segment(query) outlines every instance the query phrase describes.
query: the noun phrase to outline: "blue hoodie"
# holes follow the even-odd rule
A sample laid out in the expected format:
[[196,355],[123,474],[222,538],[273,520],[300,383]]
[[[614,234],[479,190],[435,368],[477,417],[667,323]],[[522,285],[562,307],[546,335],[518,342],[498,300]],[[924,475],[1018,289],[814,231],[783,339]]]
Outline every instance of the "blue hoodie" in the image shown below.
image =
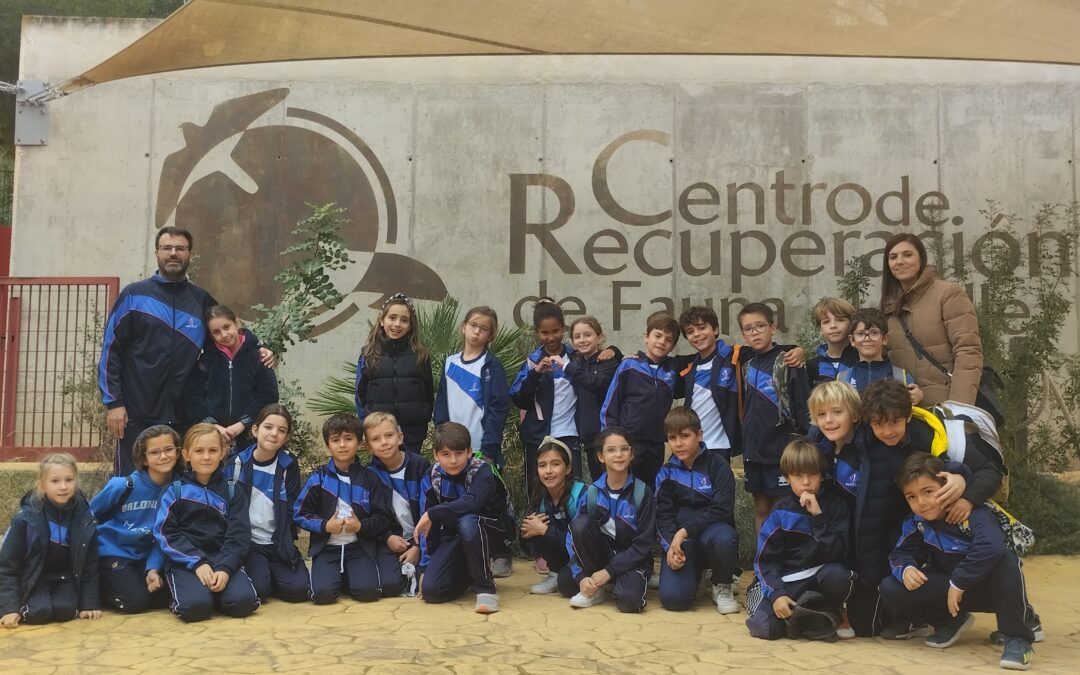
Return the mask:
[[[157,516],[160,494],[170,485],[161,486],[154,483],[144,471],[139,470],[126,477],[112,477],[89,504],[98,522],[97,531],[99,546],[99,556],[146,561],[145,570],[163,571],[164,557],[154,537],[153,528]],[[126,491],[129,478],[134,486],[127,497],[120,501]]]

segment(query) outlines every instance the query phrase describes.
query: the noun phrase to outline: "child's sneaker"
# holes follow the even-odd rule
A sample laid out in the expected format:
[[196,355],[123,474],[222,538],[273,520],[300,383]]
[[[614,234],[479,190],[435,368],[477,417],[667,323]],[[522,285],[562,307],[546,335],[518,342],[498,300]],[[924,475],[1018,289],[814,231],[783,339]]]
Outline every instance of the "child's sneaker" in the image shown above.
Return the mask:
[[605,599],[605,590],[602,588],[596,591],[590,598],[579,592],[569,599],[569,604],[575,608],[588,608],[602,603]]
[[918,637],[925,637],[931,635],[933,629],[926,623],[918,624],[907,622],[900,622],[887,625],[882,632],[881,637],[886,640],[906,640]]
[[651,590],[658,590],[660,585],[660,575],[657,573],[650,576],[647,583],[647,588]]
[[840,619],[836,631],[836,635],[839,640],[846,640],[855,638],[856,634],[850,624],[846,607],[841,610]]
[[530,586],[530,593],[535,594],[550,594],[556,592],[558,589],[558,574],[554,572],[548,572],[547,578],[538,583]]
[[480,593],[476,595],[475,612],[482,614],[492,614],[499,611],[498,595],[487,593]]
[[512,560],[508,557],[498,557],[491,560],[491,564],[492,576],[495,578],[503,578],[510,577],[513,571]]
[[962,612],[955,617],[951,618],[940,626],[935,627],[935,633],[925,640],[924,644],[933,648],[943,649],[951,646],[957,642],[963,633],[975,623],[975,617],[969,612]]
[[1011,637],[1005,637],[1004,648],[999,664],[1001,668],[1014,670],[1028,670],[1034,653],[1031,645],[1025,640],[1021,638]]
[[740,608],[739,604],[735,601],[734,597],[732,584],[716,584],[712,586],[712,596],[719,614],[730,614],[737,613]]
[[542,575],[547,575],[550,571],[545,558],[541,557],[535,559],[534,563],[534,567],[538,574]]
[[[1034,636],[1034,643],[1042,642],[1045,638],[1045,634],[1039,616],[1036,614],[1024,620],[1025,624],[1032,632]],[[990,635],[990,641],[996,645],[1004,645],[1006,640],[1004,633],[995,630]]]

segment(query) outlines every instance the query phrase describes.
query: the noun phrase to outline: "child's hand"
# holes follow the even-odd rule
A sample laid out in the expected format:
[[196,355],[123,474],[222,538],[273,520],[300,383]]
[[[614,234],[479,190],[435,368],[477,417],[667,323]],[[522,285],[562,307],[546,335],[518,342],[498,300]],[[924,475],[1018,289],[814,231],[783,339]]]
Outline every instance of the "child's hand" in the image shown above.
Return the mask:
[[343,520],[343,533],[351,533],[356,534],[360,532],[362,526],[360,521],[353,514]]
[[670,545],[666,555],[666,561],[670,569],[676,571],[682,568],[685,563],[685,556],[680,549],[677,549],[674,545]]
[[907,590],[913,591],[921,587],[927,580],[926,575],[920,570],[909,565],[903,572],[903,582]]
[[907,385],[911,399],[912,405],[918,405],[923,399],[925,394],[917,384],[914,383]]
[[956,617],[960,611],[960,604],[963,597],[964,591],[957,588],[950,584],[947,599],[947,605],[951,616]]
[[946,513],[946,522],[955,525],[959,524],[968,519],[974,506],[973,503],[965,498],[961,497],[949,507]]
[[17,612],[11,612],[13,613],[6,614],[0,617],[0,626],[11,629],[18,626],[21,618]]
[[421,536],[427,536],[432,526],[432,522],[427,512],[425,512],[417,523],[414,529],[414,541],[419,541]]
[[579,584],[579,592],[586,597],[592,597],[597,592],[598,588],[591,577],[584,577]]
[[777,598],[773,603],[773,610],[777,618],[784,620],[790,618],[792,614],[792,610],[796,603],[791,597],[785,595]]
[[226,432],[227,431],[231,440],[234,440],[240,437],[240,435],[244,432],[245,428],[244,423],[238,422],[233,424],[226,428]]
[[265,347],[260,347],[259,351],[260,361],[265,367],[272,369],[276,366],[276,356],[273,351]]
[[822,515],[822,510],[818,502],[816,494],[809,492],[804,492],[800,497],[800,505],[808,511],[813,516]]
[[608,583],[612,579],[606,569],[601,569],[590,576],[596,588],[598,589]]
[[401,554],[407,551],[410,547],[408,543],[404,538],[397,535],[390,535],[387,540],[387,546],[393,553]]
[[78,618],[82,619],[95,620],[100,618],[102,613],[100,609],[96,610],[84,610],[79,612]]
[[420,558],[420,550],[418,546],[411,546],[399,556],[399,562],[403,564],[408,563],[415,565],[417,564]]
[[146,577],[145,579],[148,593],[153,593],[159,590],[162,586],[163,581],[158,571],[156,570],[150,570],[146,573]]
[[325,531],[329,534],[344,534],[344,520],[335,515],[335,516],[325,521]]
[[545,356],[535,365],[534,369],[537,373],[542,374],[549,373],[552,369],[551,363],[550,361],[550,357]]
[[232,440],[232,436],[227,428],[217,424],[214,424],[215,429],[216,428],[220,435],[224,444],[228,445]]
[[209,589],[213,592],[220,592],[224,590],[231,576],[226,571],[217,571],[213,573],[213,582]]
[[214,572],[209,564],[204,563],[195,568],[195,574],[199,581],[207,588],[212,590],[212,586],[214,579]]
[[955,501],[961,497],[966,489],[966,481],[963,476],[947,472],[942,472],[936,475],[945,480],[945,484],[935,493],[935,497],[939,505],[946,508],[952,505]]
[[783,363],[790,368],[802,368],[805,364],[805,350],[801,347],[796,346],[791,350],[784,352],[784,359]]
[[597,360],[601,362],[609,360],[615,357],[616,353],[614,349],[610,347],[606,347],[597,356]]
[[549,517],[544,514],[531,514],[522,520],[521,529],[521,534],[526,539],[544,535],[548,528]]

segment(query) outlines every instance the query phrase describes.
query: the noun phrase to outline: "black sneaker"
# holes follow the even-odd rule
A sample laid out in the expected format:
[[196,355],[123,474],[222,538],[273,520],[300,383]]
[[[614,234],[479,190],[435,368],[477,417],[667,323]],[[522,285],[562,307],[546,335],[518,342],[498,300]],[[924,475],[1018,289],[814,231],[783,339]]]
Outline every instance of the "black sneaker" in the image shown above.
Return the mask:
[[[1042,642],[1045,638],[1045,634],[1041,625],[1041,620],[1037,614],[1025,620],[1025,624],[1032,632],[1034,636],[1034,643]],[[993,631],[990,635],[990,641],[996,645],[1004,645],[1006,640],[1005,634],[999,631]]]
[[1004,644],[1004,649],[999,664],[1001,668],[1014,670],[1029,670],[1034,651],[1030,643],[1021,638],[1011,637],[1006,637]]
[[881,634],[882,638],[888,640],[906,640],[918,637],[925,637],[931,635],[933,630],[929,625],[924,623],[918,624],[907,622],[897,622],[889,625],[884,628]]
[[969,612],[962,612],[955,617],[951,618],[940,626],[935,627],[935,633],[925,640],[926,645],[933,648],[943,649],[951,646],[957,642],[963,633],[974,624],[975,620],[973,615]]

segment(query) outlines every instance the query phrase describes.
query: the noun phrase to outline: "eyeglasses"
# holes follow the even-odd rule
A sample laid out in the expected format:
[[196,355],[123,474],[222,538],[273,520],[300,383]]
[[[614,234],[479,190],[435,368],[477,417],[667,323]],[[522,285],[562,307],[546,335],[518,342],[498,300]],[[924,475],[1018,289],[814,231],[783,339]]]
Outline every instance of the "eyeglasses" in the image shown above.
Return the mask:
[[190,247],[183,245],[159,245],[156,247],[158,251],[167,252],[185,253],[190,251]]
[[868,340],[875,341],[881,338],[883,334],[879,329],[872,329],[867,331],[857,331],[852,334],[856,341],[864,341]]
[[741,333],[744,335],[753,335],[765,332],[770,325],[769,323],[762,322],[755,324],[745,326],[741,328]]
[[466,327],[471,330],[475,331],[480,334],[484,334],[490,332],[491,330],[490,326],[483,325],[473,322],[466,323]]
[[174,446],[168,446],[163,448],[147,451],[146,455],[148,459],[155,460],[159,459],[165,456],[175,455],[178,449]]

